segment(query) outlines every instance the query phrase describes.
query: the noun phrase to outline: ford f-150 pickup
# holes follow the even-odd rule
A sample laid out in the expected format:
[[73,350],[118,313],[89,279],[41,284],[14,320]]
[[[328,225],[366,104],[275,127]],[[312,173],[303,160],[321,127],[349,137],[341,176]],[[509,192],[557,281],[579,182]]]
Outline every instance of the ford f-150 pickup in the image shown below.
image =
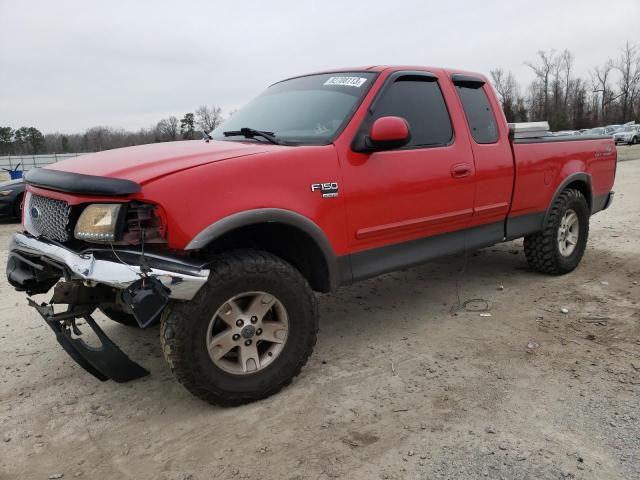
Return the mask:
[[[524,253],[532,269],[549,274],[565,274],[575,269],[586,250],[590,216],[611,205],[617,155],[612,138],[596,136],[556,137],[545,135],[538,124],[508,124],[485,75],[441,68],[376,66],[305,75],[275,83],[203,139],[132,147],[84,155],[27,172],[22,231],[13,236],[7,267],[8,282],[30,296],[54,290],[48,303],[27,299],[54,332],[60,345],[84,368],[101,380],[129,381],[149,373],[114,344],[91,316],[98,308],[113,321],[145,327],[159,321],[162,350],[178,381],[197,397],[214,404],[235,405],[275,394],[298,374],[312,352],[319,326],[315,292],[329,292],[340,286],[444,256],[524,237]],[[97,335],[100,346],[86,344],[75,320],[79,319]]]

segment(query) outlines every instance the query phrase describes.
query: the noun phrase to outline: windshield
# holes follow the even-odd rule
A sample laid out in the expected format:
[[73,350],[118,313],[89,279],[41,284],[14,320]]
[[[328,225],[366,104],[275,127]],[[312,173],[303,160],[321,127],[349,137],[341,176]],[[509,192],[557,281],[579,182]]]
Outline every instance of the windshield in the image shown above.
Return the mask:
[[[271,133],[278,142],[288,144],[328,144],[335,138],[350,119],[373,82],[376,72],[345,72],[305,76],[291,79],[273,85],[230,117],[219,127],[215,129],[211,135],[215,140],[247,140],[241,135],[228,135],[248,128]],[[254,136],[255,141],[265,141],[260,136]]]
[[636,127],[629,125],[630,126],[626,126],[620,129],[619,132],[634,132]]

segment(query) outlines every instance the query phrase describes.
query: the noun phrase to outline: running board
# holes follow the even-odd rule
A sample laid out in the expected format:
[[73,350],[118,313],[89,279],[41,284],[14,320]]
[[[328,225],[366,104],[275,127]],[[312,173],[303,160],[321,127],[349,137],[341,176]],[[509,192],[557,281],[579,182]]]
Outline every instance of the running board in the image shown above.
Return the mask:
[[[67,353],[83,368],[101,381],[112,380],[119,383],[123,383],[141,378],[150,374],[147,370],[129,358],[104,332],[97,324],[91,315],[96,308],[96,305],[82,305],[70,306],[66,312],[55,314],[52,306],[44,303],[39,304],[28,298],[29,305],[35,308],[55,334],[58,342]],[[87,345],[81,338],[73,338],[72,333],[77,336],[82,334],[74,322],[81,317],[94,332],[101,343],[100,347],[94,347]]]

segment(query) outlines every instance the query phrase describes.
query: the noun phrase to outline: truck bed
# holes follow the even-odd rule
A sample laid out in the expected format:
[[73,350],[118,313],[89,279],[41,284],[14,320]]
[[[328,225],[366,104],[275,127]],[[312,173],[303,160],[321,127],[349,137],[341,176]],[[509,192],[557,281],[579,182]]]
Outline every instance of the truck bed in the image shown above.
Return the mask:
[[548,207],[559,190],[578,180],[583,180],[591,185],[591,191],[584,192],[593,213],[603,209],[614,182],[617,160],[617,152],[611,137],[596,136],[556,137],[546,136],[544,137],[517,139],[512,141],[515,169],[513,198],[507,225],[507,238],[515,238],[540,230]]

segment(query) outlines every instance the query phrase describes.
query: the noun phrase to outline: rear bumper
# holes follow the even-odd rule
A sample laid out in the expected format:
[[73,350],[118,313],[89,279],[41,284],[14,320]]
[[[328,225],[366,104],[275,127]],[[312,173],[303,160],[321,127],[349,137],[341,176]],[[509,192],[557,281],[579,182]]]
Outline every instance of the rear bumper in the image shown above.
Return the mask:
[[[30,293],[43,293],[50,289],[57,280],[55,271],[59,272],[58,278],[64,275],[72,279],[77,279],[93,283],[106,285],[123,290],[141,278],[141,266],[135,262],[140,258],[140,252],[116,251],[113,259],[110,251],[99,251],[84,253],[78,253],[59,245],[18,232],[12,239],[7,267],[7,276],[9,283],[19,290],[25,290]],[[151,269],[150,275],[155,277],[170,290],[169,298],[183,300],[191,300],[208,279],[209,271],[200,263],[194,263],[177,257],[152,254],[145,254],[145,259]]]

